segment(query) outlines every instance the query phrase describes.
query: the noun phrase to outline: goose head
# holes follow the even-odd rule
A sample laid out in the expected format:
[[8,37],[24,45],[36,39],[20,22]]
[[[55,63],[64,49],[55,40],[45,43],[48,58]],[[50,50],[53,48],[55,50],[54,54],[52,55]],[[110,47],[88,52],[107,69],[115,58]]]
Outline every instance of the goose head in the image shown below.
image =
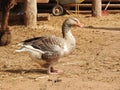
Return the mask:
[[69,28],[74,27],[83,27],[83,26],[77,18],[71,17],[73,18],[68,18],[63,22],[62,29],[63,38],[66,38],[64,39],[68,38],[73,37],[72,32],[71,34],[71,29]]
[[83,27],[83,23],[82,25],[79,20],[77,18],[71,17],[73,18],[69,18],[64,21],[64,24],[68,26],[69,27],[75,27],[75,26],[79,27]]

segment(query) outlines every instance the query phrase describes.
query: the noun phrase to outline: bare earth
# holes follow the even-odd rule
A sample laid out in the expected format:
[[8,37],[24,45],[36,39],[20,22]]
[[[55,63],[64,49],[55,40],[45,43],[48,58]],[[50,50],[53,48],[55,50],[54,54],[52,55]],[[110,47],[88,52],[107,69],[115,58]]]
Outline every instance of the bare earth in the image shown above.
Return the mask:
[[75,28],[72,31],[76,39],[77,43],[76,49],[68,56],[61,59],[60,61],[55,67],[63,70],[64,72],[63,74],[59,75],[49,75],[45,74],[45,69],[40,67],[39,64],[38,64],[31,60],[31,59],[27,53],[16,53],[15,51],[17,48],[16,44],[26,39],[43,35],[51,35],[62,36],[61,33],[61,25],[65,18],[69,17],[71,17],[67,15],[58,17],[51,16],[50,21],[38,21],[38,28],[36,29],[31,29],[27,28],[22,25],[16,25],[10,26],[11,31],[12,35],[12,40],[11,44],[5,47],[0,47],[0,90],[120,90],[120,14],[111,14],[111,15],[98,18],[90,17],[90,15],[79,15],[79,19],[84,25],[89,27],[83,28]]

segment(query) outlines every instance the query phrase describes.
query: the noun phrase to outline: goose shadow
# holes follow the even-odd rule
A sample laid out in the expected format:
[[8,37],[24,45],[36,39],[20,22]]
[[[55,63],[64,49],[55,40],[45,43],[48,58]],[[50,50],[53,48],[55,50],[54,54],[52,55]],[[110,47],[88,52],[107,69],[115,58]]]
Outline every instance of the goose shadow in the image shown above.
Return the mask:
[[47,72],[47,70],[41,69],[29,69],[31,70],[20,69],[12,70],[14,69],[10,69],[6,70],[0,70],[0,72],[4,72],[17,74],[26,73],[24,74],[30,73],[28,74],[33,73],[37,73],[46,74]]
[[112,31],[120,31],[120,27],[100,27],[90,26],[86,26],[83,28],[92,29],[100,29]]

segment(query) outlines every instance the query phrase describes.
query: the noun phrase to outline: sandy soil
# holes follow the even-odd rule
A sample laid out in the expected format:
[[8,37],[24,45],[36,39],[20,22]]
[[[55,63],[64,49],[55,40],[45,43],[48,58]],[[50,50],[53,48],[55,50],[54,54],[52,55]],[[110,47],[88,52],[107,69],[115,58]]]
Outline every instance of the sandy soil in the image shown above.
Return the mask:
[[12,40],[11,44],[5,47],[0,47],[0,90],[120,90],[120,14],[113,14],[111,15],[98,18],[90,17],[90,15],[80,15],[77,17],[84,25],[89,27],[83,28],[76,28],[72,31],[75,36],[77,43],[76,49],[68,56],[61,59],[60,61],[55,67],[63,70],[64,72],[63,74],[59,75],[49,75],[45,74],[45,69],[40,67],[39,64],[38,64],[31,60],[31,59],[27,53],[16,53],[15,51],[17,48],[16,44],[21,41],[32,37],[35,37],[43,35],[51,35],[62,36],[61,33],[61,25],[65,18],[69,17],[71,17],[67,15],[58,17],[51,16],[51,17],[50,21],[38,21],[38,28],[36,29],[31,29],[27,28],[22,25],[18,25],[10,26],[12,35]]

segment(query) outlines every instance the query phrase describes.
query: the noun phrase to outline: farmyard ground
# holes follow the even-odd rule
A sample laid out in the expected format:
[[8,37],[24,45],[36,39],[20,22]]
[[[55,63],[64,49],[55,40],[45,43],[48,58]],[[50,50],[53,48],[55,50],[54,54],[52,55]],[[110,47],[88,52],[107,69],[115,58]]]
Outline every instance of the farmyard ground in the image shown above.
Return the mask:
[[26,53],[14,53],[17,48],[16,44],[19,42],[32,37],[35,37],[43,35],[51,35],[62,36],[61,33],[61,25],[64,20],[69,17],[72,17],[67,15],[58,17],[51,16],[50,21],[38,21],[38,28],[36,29],[30,29],[25,27],[21,25],[16,25],[10,26],[12,35],[12,40],[11,44],[5,47],[0,47],[0,90],[120,90],[120,14],[111,14],[111,15],[98,18],[90,17],[90,15],[79,15],[78,19],[86,26],[89,26],[85,28],[75,28],[72,31],[76,39],[77,43],[77,45],[75,49],[69,56],[62,58],[58,64],[54,67],[64,70],[64,73],[60,75],[50,75],[44,74],[45,70],[39,66],[40,65],[31,60],[28,54]]

